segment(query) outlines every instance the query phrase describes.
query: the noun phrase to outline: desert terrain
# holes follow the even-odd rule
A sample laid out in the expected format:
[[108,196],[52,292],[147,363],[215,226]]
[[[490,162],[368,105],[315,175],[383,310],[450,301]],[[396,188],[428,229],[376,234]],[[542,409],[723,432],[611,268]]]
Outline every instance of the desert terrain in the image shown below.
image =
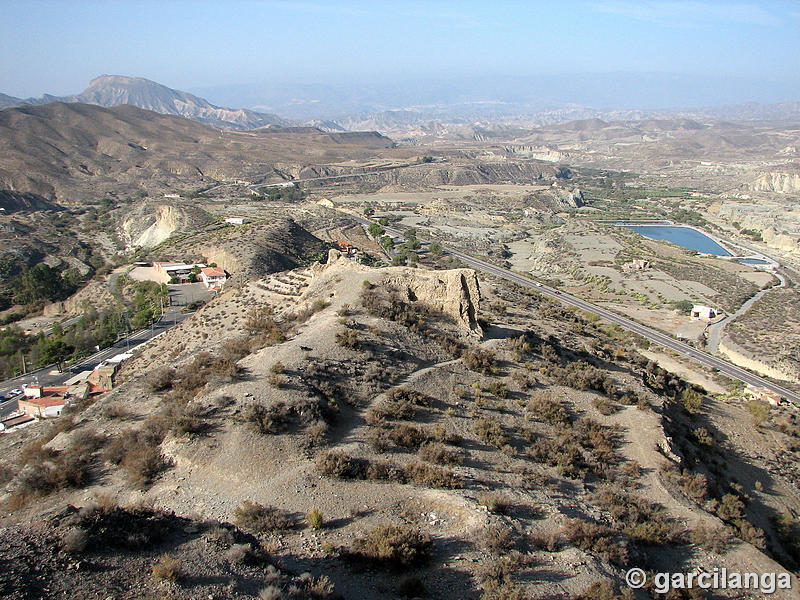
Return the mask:
[[[0,556],[5,567],[0,592],[8,598],[483,598],[663,598],[653,588],[631,592],[623,582],[626,569],[789,572],[794,589],[772,596],[791,599],[798,586],[800,416],[795,405],[755,400],[740,383],[531,289],[466,268],[445,249],[457,249],[630,317],[702,349],[735,359],[793,390],[798,390],[797,214],[793,171],[797,129],[786,123],[574,122],[476,139],[406,138],[396,141],[378,133],[334,134],[307,127],[233,133],[127,106],[112,108],[57,103],[1,111],[0,183],[5,187],[2,244],[10,278],[47,257],[59,273],[85,264],[76,294],[33,308],[8,300],[46,325],[119,303],[118,311],[145,313],[161,282],[129,277],[156,260],[212,264],[227,274],[225,287],[183,321],[141,346],[116,372],[113,390],[70,404],[59,417],[1,433]],[[725,243],[736,256],[762,255],[771,261],[753,265],[652,240],[614,223],[643,220],[692,225]],[[691,317],[692,304],[715,307],[726,320]],[[672,597],[743,598],[732,590]],[[383,226],[403,230],[404,237],[386,235]]]

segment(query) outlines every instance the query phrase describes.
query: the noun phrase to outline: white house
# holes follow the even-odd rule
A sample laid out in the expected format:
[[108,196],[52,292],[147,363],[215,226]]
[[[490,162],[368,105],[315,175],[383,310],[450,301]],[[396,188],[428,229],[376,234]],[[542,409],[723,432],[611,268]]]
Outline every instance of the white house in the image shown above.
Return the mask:
[[712,319],[717,317],[721,313],[716,309],[702,305],[694,305],[691,311],[691,316],[695,318],[708,319]]
[[247,219],[243,217],[231,217],[229,218],[225,218],[225,222],[230,224],[237,225],[242,225],[247,223]]
[[201,269],[199,277],[207,289],[211,289],[219,291],[226,282],[227,276],[223,269],[216,267],[206,267]]

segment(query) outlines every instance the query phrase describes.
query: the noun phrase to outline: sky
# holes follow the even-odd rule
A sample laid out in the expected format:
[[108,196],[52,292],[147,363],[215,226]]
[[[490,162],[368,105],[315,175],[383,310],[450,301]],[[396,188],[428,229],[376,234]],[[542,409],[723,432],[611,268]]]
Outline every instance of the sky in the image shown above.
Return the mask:
[[20,97],[79,93],[98,74],[141,76],[177,89],[196,90],[236,84],[281,87],[299,84],[350,84],[499,76],[527,78],[608,74],[611,89],[618,74],[628,78],[639,73],[661,73],[678,78],[686,88],[705,77],[717,82],[728,79],[737,81],[729,95],[731,101],[800,101],[800,2],[607,0],[512,1],[339,1],[184,1],[180,0],[82,1],[0,0],[0,92]]

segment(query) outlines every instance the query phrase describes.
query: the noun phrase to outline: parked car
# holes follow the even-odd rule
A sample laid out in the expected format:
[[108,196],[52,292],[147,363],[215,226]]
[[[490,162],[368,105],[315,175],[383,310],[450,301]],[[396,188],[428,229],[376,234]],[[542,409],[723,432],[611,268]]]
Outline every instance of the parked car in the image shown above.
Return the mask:
[[24,392],[20,389],[16,389],[16,388],[11,390],[8,394],[11,398],[21,395]]

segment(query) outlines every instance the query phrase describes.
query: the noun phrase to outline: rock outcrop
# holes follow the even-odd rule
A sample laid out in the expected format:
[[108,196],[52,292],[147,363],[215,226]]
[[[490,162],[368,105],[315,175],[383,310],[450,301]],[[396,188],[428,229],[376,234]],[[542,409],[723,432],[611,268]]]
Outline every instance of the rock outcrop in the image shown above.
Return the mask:
[[480,290],[476,272],[470,269],[456,269],[444,271],[425,271],[414,269],[402,268],[395,275],[394,271],[385,281],[407,294],[410,299],[419,301],[429,305],[450,316],[470,331],[482,336],[482,330],[477,320],[480,301]]
[[768,227],[760,231],[764,243],[768,246],[786,252],[796,253],[800,251],[800,236],[779,232],[773,227]]

